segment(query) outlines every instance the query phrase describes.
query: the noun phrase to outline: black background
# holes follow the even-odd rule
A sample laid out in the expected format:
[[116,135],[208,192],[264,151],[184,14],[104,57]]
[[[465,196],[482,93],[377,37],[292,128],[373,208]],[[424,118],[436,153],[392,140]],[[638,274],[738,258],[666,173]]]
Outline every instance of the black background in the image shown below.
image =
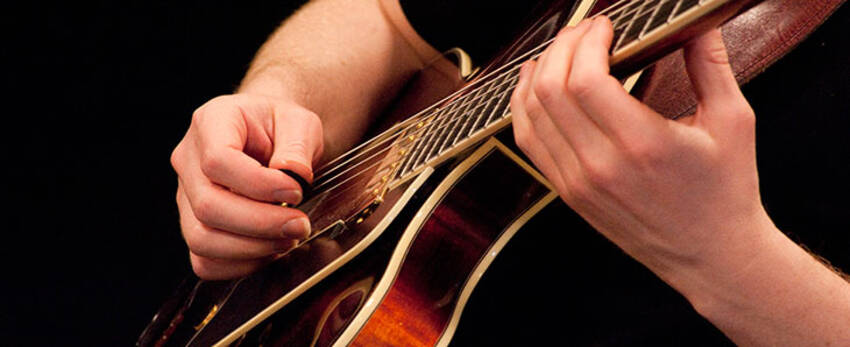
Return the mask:
[[[189,270],[186,252],[179,235],[174,194],[177,179],[169,165],[170,152],[185,132],[192,110],[210,98],[233,91],[257,49],[284,17],[300,3],[265,1],[85,1],[2,9],[3,111],[3,198],[8,206],[3,231],[3,292],[0,328],[2,345],[131,345],[161,303]],[[758,149],[764,201],[771,215],[782,229],[843,269],[850,269],[850,224],[847,220],[850,167],[850,87],[850,57],[843,34],[850,23],[847,7],[793,53],[744,88],[759,116]],[[489,279],[485,279],[465,318],[508,313],[505,319],[484,320],[459,337],[458,342],[484,341],[494,344],[563,335],[565,325],[579,343],[601,338],[609,343],[640,344],[640,338],[628,340],[633,331],[652,331],[654,326],[693,321],[693,326],[704,326],[679,297],[590,231],[580,230],[571,236],[523,233],[525,241],[507,250]],[[672,328],[651,342],[680,342],[689,335],[687,323],[681,332]],[[546,248],[523,249],[530,244],[544,244]],[[604,329],[628,331],[614,336]]]

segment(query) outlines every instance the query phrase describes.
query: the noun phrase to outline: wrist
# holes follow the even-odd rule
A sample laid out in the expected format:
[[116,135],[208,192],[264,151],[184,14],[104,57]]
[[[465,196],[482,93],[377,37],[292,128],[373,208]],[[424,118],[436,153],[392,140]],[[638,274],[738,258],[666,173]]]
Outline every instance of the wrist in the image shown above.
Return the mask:
[[253,67],[248,73],[242,81],[236,92],[243,94],[261,95],[269,98],[274,101],[282,101],[299,104],[307,108],[307,97],[306,88],[297,76],[292,72],[282,67],[274,65],[264,65],[266,66]]
[[716,326],[739,345],[755,345],[798,344],[788,337],[803,338],[797,342],[807,341],[814,343],[813,337],[825,342],[842,340],[846,341],[846,323],[850,317],[850,288],[847,282],[774,227],[772,232],[766,233],[759,246],[746,261],[728,262],[702,269],[682,282],[687,284],[687,289],[681,291],[699,314]]
[[752,293],[747,291],[751,289],[745,286],[748,282],[761,276],[775,264],[776,258],[786,256],[794,251],[790,247],[797,247],[774,224],[763,211],[744,223],[726,223],[722,231],[711,233],[711,240],[700,246],[699,250],[686,256],[680,256],[658,261],[661,265],[653,269],[661,278],[679,292],[703,315],[703,311],[710,311],[720,306],[731,305]]

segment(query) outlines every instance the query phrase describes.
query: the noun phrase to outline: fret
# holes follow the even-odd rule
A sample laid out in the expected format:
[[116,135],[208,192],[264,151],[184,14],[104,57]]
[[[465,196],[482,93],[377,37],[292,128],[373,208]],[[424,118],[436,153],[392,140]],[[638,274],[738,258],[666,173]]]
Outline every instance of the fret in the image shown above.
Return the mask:
[[[438,154],[442,144],[448,136],[447,134],[453,129],[450,129],[459,127],[460,121],[453,126],[449,127],[447,122],[443,127],[440,138],[435,141],[425,148],[422,158],[424,164],[428,162]],[[465,118],[467,106],[468,107],[474,104],[469,100],[463,103],[456,109],[452,118],[459,121]]]
[[426,125],[420,128],[414,128],[412,132],[414,134],[416,143],[411,147],[404,160],[399,177],[413,170],[414,163],[418,153],[420,153],[425,143],[425,138],[429,131],[434,125],[436,123],[435,119],[439,111],[438,109],[430,118]]
[[630,1],[632,2],[624,1],[621,3],[629,3],[616,11],[607,15],[612,22],[614,28],[623,28],[627,27],[630,22],[634,17],[635,13],[635,9],[643,2],[636,0]]
[[698,0],[679,0],[680,4],[675,11],[674,18],[677,17],[687,11],[691,9],[700,5],[700,1]]
[[459,142],[463,139],[467,137],[468,129],[470,129],[482,114],[480,111],[485,105],[491,101],[491,90],[488,88],[487,92],[482,93],[482,101],[486,98],[486,103],[482,102],[477,103],[476,107],[469,112],[464,123],[460,128],[452,142],[452,146],[453,145]]
[[445,126],[452,117],[450,117],[461,104],[459,101],[461,99],[457,99],[442,110],[436,117],[434,121],[434,125],[429,129],[428,134],[424,134],[426,137],[423,147],[416,154],[416,158],[413,164],[412,169],[414,170],[427,161],[427,154],[434,145],[437,138],[446,128]]
[[659,0],[653,0],[645,4],[635,13],[639,13],[631,21],[629,26],[622,35],[618,44],[615,49],[618,49],[635,41],[643,31],[652,13],[651,11],[643,11],[646,5],[650,5],[652,2],[656,2]]
[[645,17],[645,19],[637,38],[635,40],[639,39],[645,35],[649,30],[653,29],[649,27],[649,23],[657,11],[659,7],[660,0],[650,0],[641,10],[640,17]]
[[647,29],[644,35],[661,26],[668,23],[671,20],[673,11],[678,3],[678,1],[674,0],[667,0],[659,5],[657,9],[654,14],[652,19],[648,25],[647,24]]
[[623,8],[619,15],[613,20],[614,24],[614,44],[612,49],[622,45],[623,34],[633,23],[639,7],[644,2],[636,0],[633,1]]
[[475,133],[490,124],[490,120],[493,119],[497,111],[501,105],[506,103],[506,99],[510,99],[510,93],[506,97],[505,92],[510,89],[512,91],[513,80],[518,79],[518,73],[514,71],[511,71],[500,76],[501,80],[496,87],[492,96],[491,94],[491,100],[482,111],[481,113],[484,117],[476,121],[472,128],[466,137],[470,137]]
[[[442,131],[441,135],[435,142],[433,147],[439,149],[445,143],[454,136],[453,134],[457,132],[457,130],[461,125],[463,121],[464,117],[464,109],[470,105],[471,100],[464,100],[467,98],[463,98],[458,100],[463,101],[456,111],[449,115],[452,119],[444,125],[445,129]],[[469,97],[473,94],[469,94],[464,97]],[[478,91],[474,90],[473,89],[473,93]]]
[[619,23],[628,22],[628,19],[623,20],[625,16],[634,14],[630,11],[643,2],[640,0],[626,0],[617,2],[617,3],[609,8],[614,9],[605,14],[614,24]]
[[[506,111],[510,109],[509,105],[509,101],[512,94],[518,81],[519,76],[518,72],[512,72],[512,76],[508,79],[504,85],[504,88],[500,91],[501,95],[498,99],[499,101],[498,103],[491,112],[485,124],[490,125],[504,116]],[[496,115],[501,114],[501,117]]]
[[465,108],[456,114],[457,122],[448,129],[447,136],[435,147],[437,154],[441,152],[448,146],[453,145],[452,141],[458,133],[460,133],[469,116],[471,110],[467,107],[478,104],[484,93],[483,85],[474,89],[472,93],[466,95],[467,100],[463,101],[467,108]]
[[[508,75],[504,74],[493,80],[493,83],[488,90],[488,99],[487,103],[483,105],[479,114],[475,119],[465,137],[470,137],[479,130],[486,126],[487,121],[493,108],[497,106],[500,101],[500,95],[504,85],[502,82],[506,77]],[[460,142],[460,136],[455,141],[455,143]]]
[[426,149],[433,137],[435,133],[439,128],[441,123],[447,118],[444,116],[447,112],[449,107],[444,107],[434,112],[427,126],[417,131],[419,140],[417,146],[409,154],[410,158],[408,166],[409,171],[415,171],[421,163],[422,154]]

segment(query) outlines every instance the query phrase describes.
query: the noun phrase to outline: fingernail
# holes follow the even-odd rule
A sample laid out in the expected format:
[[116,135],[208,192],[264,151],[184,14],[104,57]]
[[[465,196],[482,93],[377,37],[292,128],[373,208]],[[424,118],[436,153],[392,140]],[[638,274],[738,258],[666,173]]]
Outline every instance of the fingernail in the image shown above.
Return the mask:
[[273,192],[273,197],[279,202],[284,202],[290,205],[296,205],[300,203],[302,198],[301,192],[297,190],[285,190],[277,190]]
[[283,236],[292,238],[301,239],[308,237],[311,231],[310,221],[306,218],[302,217],[289,221],[283,225]]
[[593,22],[594,25],[601,25],[608,21],[608,18],[605,16],[596,16],[598,17],[594,17]]

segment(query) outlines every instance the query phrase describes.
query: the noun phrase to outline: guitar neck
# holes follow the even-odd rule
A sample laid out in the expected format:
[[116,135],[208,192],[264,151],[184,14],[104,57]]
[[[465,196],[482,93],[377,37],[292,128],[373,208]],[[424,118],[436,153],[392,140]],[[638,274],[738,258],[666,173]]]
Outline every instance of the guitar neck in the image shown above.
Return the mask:
[[623,78],[640,70],[673,51],[692,38],[701,33],[718,26],[746,8],[758,2],[751,0],[625,0],[618,2],[600,13],[609,17],[613,23],[614,33],[610,62],[612,76]]
[[[393,152],[385,162],[392,166],[387,177],[391,181],[387,188],[396,187],[414,177],[425,168],[438,165],[510,124],[510,108],[509,101],[518,79],[518,69],[524,61],[534,59],[541,54],[552,40],[550,39],[470,83],[441,102],[422,111],[378,138],[376,143],[392,142]],[[696,35],[718,26],[756,1],[750,0],[623,0],[614,2],[611,6],[591,14],[592,16],[605,15],[612,21],[614,32],[610,61],[612,76],[624,78],[642,69],[677,48]],[[360,150],[373,146],[376,142],[361,145]]]

